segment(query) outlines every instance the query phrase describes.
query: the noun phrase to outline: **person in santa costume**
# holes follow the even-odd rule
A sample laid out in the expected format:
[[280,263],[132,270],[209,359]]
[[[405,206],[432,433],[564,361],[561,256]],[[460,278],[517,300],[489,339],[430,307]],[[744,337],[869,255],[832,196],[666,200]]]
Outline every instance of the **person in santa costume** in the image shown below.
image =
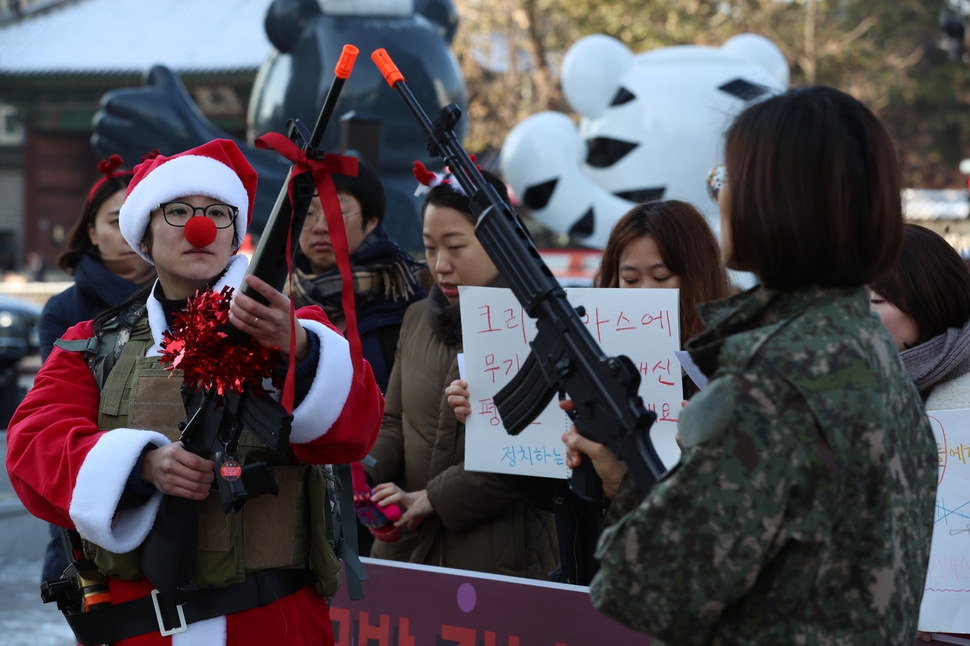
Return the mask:
[[[382,418],[383,399],[366,361],[355,376],[349,345],[317,306],[298,309],[292,326],[290,299],[253,275],[244,282],[267,299],[264,305],[236,290],[228,322],[267,348],[279,348],[283,364],[296,370],[290,450],[284,455],[268,449],[251,432],[242,433],[236,458],[242,466],[259,459],[271,465],[279,483],[279,494],[250,499],[238,514],[224,515],[214,484],[214,463],[186,450],[178,440],[185,411],[178,388],[184,381],[161,364],[163,334],[196,291],[243,285],[247,258],[235,254],[250,224],[257,175],[233,142],[219,139],[171,157],[159,156],[136,167],[119,217],[126,241],[156,268],[158,280],[120,307],[69,329],[37,375],[35,383],[9,424],[7,466],[12,485],[30,513],[51,523],[76,529],[84,541],[84,553],[106,577],[110,602],[84,613],[101,641],[127,645],[333,644],[333,633],[326,602],[339,582],[339,563],[326,540],[326,479],[321,464],[360,461],[374,445]],[[184,620],[174,617],[142,570],[140,551],[153,528],[163,495],[201,501],[190,585],[179,588]],[[111,367],[95,370],[86,363],[98,339],[114,339]],[[295,335],[295,353],[290,357],[291,333]]]

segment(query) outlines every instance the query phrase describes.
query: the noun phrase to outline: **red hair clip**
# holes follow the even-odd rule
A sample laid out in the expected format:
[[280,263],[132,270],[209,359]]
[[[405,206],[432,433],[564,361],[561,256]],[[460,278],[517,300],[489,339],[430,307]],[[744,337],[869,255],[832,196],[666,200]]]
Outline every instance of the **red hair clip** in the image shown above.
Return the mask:
[[[415,178],[419,181],[419,186],[415,189],[415,196],[427,194],[433,188],[442,184],[447,184],[452,190],[461,195],[467,195],[462,187],[455,179],[449,168],[445,167],[445,173],[437,173],[428,169],[419,161],[415,161],[413,171]],[[471,156],[472,161],[475,162],[475,157]]]
[[101,160],[98,164],[98,170],[103,175],[93,186],[90,190],[87,199],[88,204],[92,201],[95,194],[104,184],[109,179],[134,174],[131,170],[117,172],[117,169],[123,165],[124,161],[122,157],[116,154],[112,154],[107,160]]
[[[426,192],[432,187],[439,185],[445,177],[427,169],[420,161],[414,161],[413,173],[418,182],[425,188],[422,192]],[[421,187],[417,188],[420,192]]]
[[124,163],[122,157],[116,154],[112,154],[107,160],[101,160],[98,164],[98,170],[108,178],[110,178],[117,169]]

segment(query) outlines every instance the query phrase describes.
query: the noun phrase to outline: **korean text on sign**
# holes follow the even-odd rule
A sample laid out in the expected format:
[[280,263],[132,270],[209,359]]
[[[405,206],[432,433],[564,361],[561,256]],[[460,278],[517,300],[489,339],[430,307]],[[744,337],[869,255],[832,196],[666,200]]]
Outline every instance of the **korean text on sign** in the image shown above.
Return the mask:
[[[569,426],[568,420],[554,399],[532,424],[516,437],[507,435],[493,401],[494,395],[516,375],[530,352],[529,343],[536,334],[535,321],[528,317],[509,289],[460,287],[465,375],[469,388],[472,411],[466,425],[465,468],[471,470],[561,478],[567,476],[561,435]],[[669,466],[678,461],[679,452],[673,439],[682,399],[681,366],[674,353],[679,349],[679,291],[667,289],[626,290],[583,288],[567,289],[570,303],[586,308],[582,320],[593,338],[608,356],[624,354],[630,358],[640,373],[641,381],[639,392],[647,408],[656,412],[659,421],[651,431],[651,437],[662,459]]]

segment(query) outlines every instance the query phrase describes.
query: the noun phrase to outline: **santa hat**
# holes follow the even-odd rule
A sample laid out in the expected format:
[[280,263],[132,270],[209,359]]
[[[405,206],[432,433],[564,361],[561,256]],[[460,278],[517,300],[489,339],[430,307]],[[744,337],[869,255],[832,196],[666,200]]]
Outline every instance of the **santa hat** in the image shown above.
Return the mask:
[[147,261],[152,262],[141,250],[141,244],[153,210],[163,203],[194,195],[206,196],[238,208],[235,224],[238,239],[241,243],[251,222],[257,183],[257,174],[235,143],[226,139],[218,139],[170,157],[161,155],[143,162],[134,168],[134,176],[128,187],[125,200],[120,210],[119,225],[123,236],[132,248]]

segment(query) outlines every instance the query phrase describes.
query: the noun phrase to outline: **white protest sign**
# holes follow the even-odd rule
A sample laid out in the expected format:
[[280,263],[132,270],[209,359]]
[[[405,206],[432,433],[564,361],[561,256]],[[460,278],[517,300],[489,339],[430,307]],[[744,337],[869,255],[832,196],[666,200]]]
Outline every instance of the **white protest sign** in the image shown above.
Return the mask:
[[[517,436],[507,435],[493,403],[493,396],[515,376],[530,352],[529,342],[536,334],[536,322],[526,316],[522,307],[508,288],[459,287],[465,369],[472,411],[466,423],[465,469],[469,470],[566,479],[565,448],[560,437],[569,425],[568,417],[560,410],[555,397],[534,422]],[[646,406],[657,414],[658,421],[651,430],[651,438],[660,457],[669,468],[678,461],[680,453],[674,439],[683,396],[680,364],[674,354],[680,344],[679,319],[679,291],[675,289],[622,289],[568,288],[567,292],[571,304],[585,307],[584,324],[607,356],[627,355],[640,372],[641,382],[639,392]]]
[[929,418],[937,443],[939,474],[936,508],[930,558],[918,625],[920,630],[927,632],[970,632],[970,463],[970,410],[928,411]]

